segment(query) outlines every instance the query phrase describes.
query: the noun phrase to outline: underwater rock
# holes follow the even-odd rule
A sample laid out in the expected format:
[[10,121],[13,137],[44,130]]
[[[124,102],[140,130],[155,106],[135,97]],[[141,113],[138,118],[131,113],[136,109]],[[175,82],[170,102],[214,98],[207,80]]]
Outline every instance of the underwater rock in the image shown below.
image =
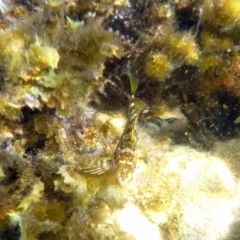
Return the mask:
[[[220,0],[206,1],[188,0],[178,1],[138,0],[64,1],[0,1],[0,206],[0,238],[5,239],[7,235],[14,239],[27,240],[31,239],[68,240],[88,239],[137,240],[145,239],[162,240],[186,240],[190,239],[211,240],[239,239],[239,233],[236,228],[240,214],[239,159],[240,66],[239,53],[240,36],[238,32],[240,21],[239,2],[235,0]],[[110,166],[109,171],[95,176],[83,171],[89,163],[109,162],[113,157],[120,140],[122,152],[136,156],[136,166],[133,170],[133,178],[121,185],[117,179],[118,165]],[[146,105],[137,122],[135,116],[128,116],[127,111],[132,92],[128,79],[133,74],[140,84],[131,100],[141,99]],[[136,132],[123,128],[133,120]],[[132,145],[126,145],[130,140],[134,140]]]

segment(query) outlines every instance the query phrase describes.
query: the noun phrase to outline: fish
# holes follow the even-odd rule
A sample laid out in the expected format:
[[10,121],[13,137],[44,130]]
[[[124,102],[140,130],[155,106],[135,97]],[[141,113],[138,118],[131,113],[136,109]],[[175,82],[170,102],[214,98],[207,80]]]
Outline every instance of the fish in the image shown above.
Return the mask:
[[136,151],[137,145],[137,133],[136,128],[139,116],[146,104],[140,99],[135,97],[135,93],[138,87],[138,82],[136,78],[131,74],[129,74],[129,77],[131,89],[131,94],[129,102],[128,116],[126,125],[118,143],[112,157],[109,159],[104,158],[97,161],[92,160],[88,161],[85,165],[81,167],[82,172],[85,173],[100,175],[111,169],[113,169],[120,185],[124,185],[132,179],[133,179],[135,169],[136,169],[138,158]]

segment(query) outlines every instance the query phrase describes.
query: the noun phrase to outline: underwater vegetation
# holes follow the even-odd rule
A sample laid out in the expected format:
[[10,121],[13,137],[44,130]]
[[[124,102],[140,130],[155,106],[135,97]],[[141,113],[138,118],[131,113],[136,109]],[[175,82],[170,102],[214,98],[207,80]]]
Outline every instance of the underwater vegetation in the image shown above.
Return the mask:
[[178,1],[158,0],[141,1],[137,0],[100,0],[94,1],[70,0],[0,1],[0,223],[0,240],[56,240],[94,239],[129,240],[187,240],[191,239],[206,240],[235,240],[240,238],[239,226],[240,206],[239,164],[240,114],[240,2],[236,0],[182,0]]

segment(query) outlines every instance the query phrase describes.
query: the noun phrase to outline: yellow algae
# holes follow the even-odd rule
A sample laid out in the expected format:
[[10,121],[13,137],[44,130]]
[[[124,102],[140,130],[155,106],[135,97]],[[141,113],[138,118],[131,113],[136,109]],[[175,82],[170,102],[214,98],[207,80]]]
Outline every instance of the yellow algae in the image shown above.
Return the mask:
[[23,53],[25,49],[27,37],[22,33],[20,31],[14,30],[16,31],[8,31],[6,32],[0,31],[0,36],[1,40],[0,47],[2,50],[0,54],[1,54],[1,64],[6,64],[8,59],[11,59],[16,54],[23,54]]
[[207,52],[213,52],[211,51],[218,52],[224,52],[231,51],[232,46],[232,42],[231,38],[227,37],[219,37],[215,36],[212,34],[208,32],[203,32],[201,36],[201,41],[204,47],[204,51]]
[[150,54],[146,62],[145,67],[145,71],[148,76],[151,77],[157,78],[158,80],[162,81],[170,74],[173,67],[167,55],[160,53],[154,53]]
[[64,0],[47,0],[46,2],[49,6],[57,8],[56,7],[62,6],[60,5],[64,4]]
[[67,28],[72,31],[76,31],[77,30],[83,26],[84,26],[84,21],[75,21],[68,17],[68,16],[66,17],[67,21]]
[[[25,31],[17,30],[10,30],[6,31],[0,31],[0,47],[1,51],[0,55],[1,59],[0,60],[0,64],[5,67],[10,80],[13,76],[15,76],[19,73],[23,63],[24,63],[24,55],[26,47],[31,38],[31,36],[27,36],[24,32]],[[7,77],[6,80],[8,79]]]
[[188,64],[196,64],[199,59],[199,52],[198,45],[196,44],[194,36],[191,35],[191,33],[178,33],[172,32],[166,37],[165,42],[166,40],[166,45],[169,46],[169,50],[172,58],[175,58],[183,61]]
[[52,67],[50,68],[54,69],[58,67],[58,62],[60,58],[60,57],[56,49],[52,47],[44,46],[43,47],[41,41],[37,36],[36,38],[36,42],[30,45],[29,49],[27,51],[26,55],[27,63],[29,67],[38,67],[42,69]]
[[232,27],[239,26],[240,20],[240,6],[239,1],[231,0],[215,0],[210,2],[206,0],[203,4],[203,10],[204,14],[203,16],[205,21],[209,24],[214,26],[218,28],[223,27],[227,28],[224,30],[231,30]]
[[[228,64],[227,62],[222,60],[221,57],[217,56],[206,56],[208,57],[202,59],[199,63],[200,75],[200,83],[202,87],[209,90],[214,91],[224,84],[225,81],[227,81],[228,77],[227,71],[228,67],[227,68]],[[216,73],[217,70],[217,75]]]
[[54,182],[55,188],[56,190],[60,189],[67,193],[71,192],[75,192],[76,194],[80,196],[87,193],[87,187],[85,178],[84,178],[72,169],[71,168],[63,165],[59,170],[58,173],[59,174],[61,175],[62,179],[56,180]]
[[207,69],[215,67],[216,68],[221,68],[225,66],[225,64],[223,60],[222,61],[221,57],[217,56],[209,56],[205,58],[203,58],[200,62],[200,70],[202,71],[206,71]]
[[109,57],[115,57],[120,58],[122,55],[122,48],[121,44],[118,39],[115,39],[112,33],[102,28],[102,26],[97,22],[92,22],[78,29],[78,31],[74,31],[71,35],[62,45],[62,49],[66,55],[65,57],[69,58],[69,53],[71,52],[72,57],[77,65],[85,68],[94,67],[105,61]]
[[4,172],[3,166],[0,164],[0,178],[1,180],[6,176]]
[[25,197],[21,202],[18,207],[19,211],[26,211],[31,205],[32,204],[38,201],[42,196],[44,188],[44,186],[43,182],[40,181],[35,184],[34,185],[32,191],[29,196]]
[[21,109],[22,105],[19,104],[15,104],[8,101],[6,97],[2,95],[0,98],[0,114],[10,120],[14,120],[12,121],[19,120],[22,116]]

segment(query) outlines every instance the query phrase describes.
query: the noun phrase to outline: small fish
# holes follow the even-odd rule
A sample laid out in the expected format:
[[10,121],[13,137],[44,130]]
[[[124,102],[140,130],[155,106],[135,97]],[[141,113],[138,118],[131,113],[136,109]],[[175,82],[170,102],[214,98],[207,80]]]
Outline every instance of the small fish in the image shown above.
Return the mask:
[[137,80],[131,75],[129,75],[130,82],[131,88],[131,95],[128,113],[128,120],[125,127],[123,134],[122,134],[115,151],[111,159],[102,159],[96,162],[91,160],[84,165],[86,166],[82,166],[82,171],[86,173],[100,175],[109,170],[114,169],[118,180],[121,185],[123,185],[127,182],[131,180],[133,177],[137,162],[138,159],[136,155],[137,140],[136,125],[139,115],[143,109],[145,105],[140,99],[134,97],[134,94],[138,86]]

